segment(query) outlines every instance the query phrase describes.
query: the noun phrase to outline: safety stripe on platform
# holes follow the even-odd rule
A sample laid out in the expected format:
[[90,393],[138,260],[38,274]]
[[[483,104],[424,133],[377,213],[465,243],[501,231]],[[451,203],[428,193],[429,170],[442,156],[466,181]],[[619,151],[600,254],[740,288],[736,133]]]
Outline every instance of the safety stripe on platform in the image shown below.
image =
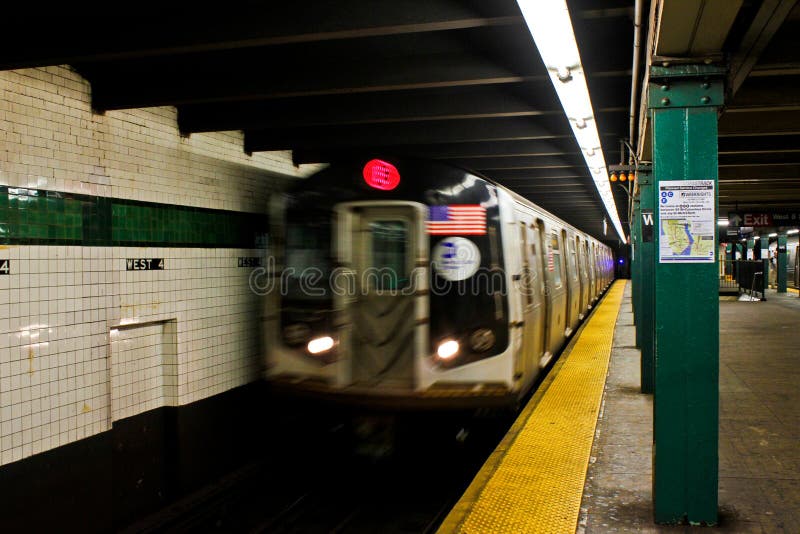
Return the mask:
[[504,440],[486,463],[439,529],[440,533],[460,532],[472,534],[493,533],[568,533],[575,533],[586,474],[609,363],[615,325],[626,282],[616,281],[592,315],[569,352],[562,356],[563,364],[542,395],[537,394],[529,403],[535,405],[530,412],[527,406],[521,417],[524,421],[509,444]]
[[789,287],[788,289],[787,287],[787,291],[793,293],[798,294],[799,292],[799,290],[794,288]]

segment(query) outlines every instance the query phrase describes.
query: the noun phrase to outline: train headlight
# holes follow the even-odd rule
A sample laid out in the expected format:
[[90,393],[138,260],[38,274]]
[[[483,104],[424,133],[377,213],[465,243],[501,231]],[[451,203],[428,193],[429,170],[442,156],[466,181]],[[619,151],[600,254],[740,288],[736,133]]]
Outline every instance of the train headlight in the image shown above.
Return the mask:
[[315,338],[308,342],[307,347],[308,352],[312,354],[320,354],[329,351],[334,345],[334,341],[332,337],[328,336],[321,337]]
[[453,340],[446,340],[439,344],[437,350],[437,354],[439,358],[444,360],[448,360],[456,356],[459,350],[459,345],[457,341]]
[[492,348],[495,343],[495,336],[491,329],[481,328],[474,331],[470,336],[470,346],[473,351],[478,352],[484,352]]

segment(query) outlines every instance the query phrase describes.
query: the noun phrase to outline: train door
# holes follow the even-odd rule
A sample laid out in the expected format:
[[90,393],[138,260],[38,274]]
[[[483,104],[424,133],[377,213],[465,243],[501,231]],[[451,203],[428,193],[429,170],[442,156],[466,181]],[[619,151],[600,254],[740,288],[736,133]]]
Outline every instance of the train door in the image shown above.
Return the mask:
[[565,336],[569,336],[577,326],[579,319],[580,288],[575,243],[571,236],[566,230],[562,230],[561,236],[563,245],[564,265],[566,272],[567,302],[567,318],[565,324]]
[[567,311],[566,290],[562,263],[560,238],[559,233],[555,230],[547,234],[543,223],[540,227],[540,237],[546,245],[546,253],[542,254],[543,268],[545,275],[545,291],[547,311],[547,324],[546,345],[547,351],[553,354],[557,351],[563,341]]
[[580,308],[579,319],[583,319],[588,308],[589,282],[589,276],[587,270],[587,266],[585,248],[585,240],[578,236],[575,237],[575,245],[578,252],[578,267],[580,282]]
[[337,205],[336,251],[343,270],[349,273],[352,291],[336,291],[335,306],[341,331],[340,354],[349,359],[349,365],[344,365],[339,383],[402,389],[415,388],[415,362],[427,352],[428,278],[427,269],[428,243],[424,225],[426,211],[424,205],[408,202],[354,202]]
[[602,270],[602,266],[600,262],[596,243],[594,243],[592,247],[592,251],[591,258],[593,266],[596,276],[596,280],[594,297],[595,301],[599,296],[602,290],[602,279],[603,275]]
[[587,266],[587,270],[589,275],[589,284],[588,307],[591,308],[596,294],[596,288],[597,284],[595,267],[592,258],[593,243],[585,242],[585,258]]
[[528,259],[527,246],[527,235],[526,224],[523,220],[518,223],[519,229],[520,265],[521,271],[516,289],[520,292],[519,297],[520,306],[522,311],[521,318],[522,337],[521,350],[516,360],[515,375],[521,378],[529,376],[531,369],[530,338],[527,334],[528,325],[532,322],[532,314],[533,310],[532,301],[532,296],[530,293],[530,277],[531,271]]
[[522,366],[518,369],[527,377],[533,377],[537,373],[542,353],[542,343],[541,326],[543,322],[538,268],[536,264],[536,239],[533,225],[529,225],[524,222],[520,222],[520,238],[522,273],[520,288],[523,311],[523,323]]
[[544,277],[542,262],[538,259],[542,254],[542,246],[537,223],[530,223],[526,229],[527,237],[526,241],[528,262],[530,267],[530,279],[529,290],[531,294],[532,306],[531,321],[530,326],[526,321],[525,337],[530,340],[529,351],[539,368],[546,366],[550,359],[551,355],[546,353],[545,339],[546,305],[544,295]]

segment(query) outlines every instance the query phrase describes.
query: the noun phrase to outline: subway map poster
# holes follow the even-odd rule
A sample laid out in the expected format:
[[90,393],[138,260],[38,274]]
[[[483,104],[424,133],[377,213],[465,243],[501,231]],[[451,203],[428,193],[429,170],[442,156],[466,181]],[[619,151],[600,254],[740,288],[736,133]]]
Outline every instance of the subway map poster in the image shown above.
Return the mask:
[[680,180],[678,181],[660,181],[658,195],[659,213],[659,263],[713,263],[715,259],[715,236],[716,230],[714,180]]

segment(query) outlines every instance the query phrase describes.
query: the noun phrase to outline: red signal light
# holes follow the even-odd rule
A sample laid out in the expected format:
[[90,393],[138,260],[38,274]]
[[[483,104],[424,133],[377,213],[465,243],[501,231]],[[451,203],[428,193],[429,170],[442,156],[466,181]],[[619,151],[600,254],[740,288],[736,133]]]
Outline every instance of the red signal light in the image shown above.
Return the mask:
[[369,186],[381,190],[392,190],[397,187],[400,181],[400,176],[396,167],[389,163],[378,159],[373,159],[366,163],[363,169],[363,175],[364,179]]

